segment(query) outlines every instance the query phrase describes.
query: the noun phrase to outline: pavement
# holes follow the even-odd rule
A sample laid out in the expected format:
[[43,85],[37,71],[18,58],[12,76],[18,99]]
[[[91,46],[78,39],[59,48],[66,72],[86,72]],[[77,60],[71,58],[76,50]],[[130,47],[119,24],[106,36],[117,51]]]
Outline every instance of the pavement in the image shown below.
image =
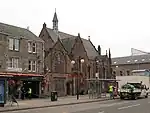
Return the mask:
[[19,105],[19,108],[15,102],[13,105],[12,107],[8,102],[5,106],[6,107],[1,107],[0,109],[0,113],[2,112],[11,111],[25,110],[28,109],[28,110],[31,109],[43,108],[50,107],[55,107],[69,105],[81,104],[86,103],[96,102],[109,100],[109,96],[108,94],[105,96],[100,97],[102,98],[94,99],[89,99],[88,95],[80,95],[80,99],[78,100],[77,101],[76,96],[70,96],[58,98],[58,101],[54,101],[53,103],[50,99],[51,98],[43,99],[38,99],[26,100],[22,100],[18,101]]
[[[31,109],[16,111],[11,111],[6,113],[13,113],[11,112],[18,113],[31,113],[29,112],[36,113],[150,113],[150,98],[146,98],[148,99],[129,100],[120,100],[120,99],[104,101],[95,102],[82,104],[69,105],[65,106],[47,107],[45,108]],[[2,112],[0,113],[4,113],[6,112]]]

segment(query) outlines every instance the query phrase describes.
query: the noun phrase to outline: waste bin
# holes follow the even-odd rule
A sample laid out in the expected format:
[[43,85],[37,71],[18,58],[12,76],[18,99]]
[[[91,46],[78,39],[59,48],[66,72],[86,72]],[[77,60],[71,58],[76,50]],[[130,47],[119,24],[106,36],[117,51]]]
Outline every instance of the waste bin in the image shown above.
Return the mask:
[[58,96],[56,91],[52,91],[51,94],[51,101],[57,101]]

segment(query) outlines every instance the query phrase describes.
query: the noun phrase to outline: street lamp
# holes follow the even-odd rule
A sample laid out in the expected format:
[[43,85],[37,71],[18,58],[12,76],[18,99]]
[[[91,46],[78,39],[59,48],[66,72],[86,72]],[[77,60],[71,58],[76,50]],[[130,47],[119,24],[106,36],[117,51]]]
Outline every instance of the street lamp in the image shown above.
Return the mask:
[[[85,62],[83,58],[82,60],[79,55],[78,62],[78,68],[77,81],[77,101],[79,98],[79,75],[82,68],[81,64]],[[73,60],[71,62],[71,64],[75,65],[73,64],[77,63]],[[81,70],[80,68],[81,65]]]

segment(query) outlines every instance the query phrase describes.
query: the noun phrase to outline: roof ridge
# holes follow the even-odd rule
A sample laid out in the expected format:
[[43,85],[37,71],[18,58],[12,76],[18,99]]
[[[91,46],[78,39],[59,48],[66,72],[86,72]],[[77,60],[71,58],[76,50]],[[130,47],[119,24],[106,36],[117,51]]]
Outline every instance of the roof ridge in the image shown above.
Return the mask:
[[120,57],[114,57],[111,59],[120,58],[124,58],[131,57],[144,56],[150,56],[150,54],[145,54],[143,55],[133,55]]
[[[62,31],[58,31],[58,33],[63,33],[71,36],[72,37],[67,37],[67,38],[76,37],[77,37],[77,35],[73,35]],[[89,41],[87,40],[89,39],[82,38],[81,39]],[[45,27],[51,30],[54,30],[51,28]],[[62,40],[62,39],[61,38],[61,40]],[[66,39],[66,38],[65,38],[65,39]]]
[[97,53],[98,53],[98,51],[94,45],[91,41],[92,40],[88,40],[94,48]]
[[0,22],[0,24],[2,24],[8,26],[14,27],[26,30],[31,31],[26,28],[21,27],[13,25]]

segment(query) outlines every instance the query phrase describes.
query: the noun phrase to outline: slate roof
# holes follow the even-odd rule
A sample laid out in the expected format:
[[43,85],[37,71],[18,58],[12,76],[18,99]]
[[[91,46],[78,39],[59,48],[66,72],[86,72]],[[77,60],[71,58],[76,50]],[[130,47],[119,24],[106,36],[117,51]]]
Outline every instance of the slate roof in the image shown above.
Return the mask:
[[69,54],[71,51],[71,49],[75,43],[75,37],[70,37],[72,38],[66,38],[61,40],[62,42],[62,43],[68,52]]
[[145,54],[147,55],[140,55],[132,56],[120,57],[112,58],[112,65],[120,65],[129,64],[142,63],[150,63],[150,54]]
[[[66,49],[69,53],[71,52],[71,48],[72,48],[75,42],[75,38],[78,36],[71,35],[63,32],[58,31],[58,35],[52,30],[54,29],[47,28],[47,30],[49,34],[55,43],[57,41],[58,37],[62,40],[62,43]],[[97,51],[91,42],[88,40],[81,38],[82,41],[85,49],[87,53],[87,57],[88,55],[89,59],[93,59],[94,58],[97,56],[98,56],[98,52]]]
[[20,38],[21,37],[26,39],[39,41],[43,42],[43,40],[38,37],[30,31],[28,29],[22,28],[15,26],[2,23],[0,23],[0,32],[3,33],[8,34],[6,35],[12,36],[18,38]]
[[83,44],[87,53],[87,57],[88,55],[89,59],[93,59],[97,56],[99,56],[98,52],[97,51],[90,41],[85,39],[82,39]]

